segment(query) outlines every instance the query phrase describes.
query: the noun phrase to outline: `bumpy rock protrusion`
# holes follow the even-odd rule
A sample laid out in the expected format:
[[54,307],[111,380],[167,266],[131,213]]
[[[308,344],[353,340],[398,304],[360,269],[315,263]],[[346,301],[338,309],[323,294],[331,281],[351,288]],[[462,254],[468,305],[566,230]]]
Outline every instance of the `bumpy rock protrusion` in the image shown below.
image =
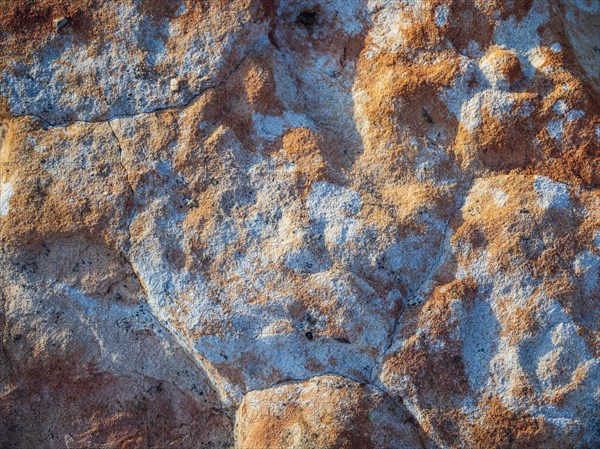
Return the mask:
[[240,405],[236,418],[236,449],[279,449],[302,448],[337,449],[374,449],[378,448],[395,449],[415,449],[423,447],[418,427],[401,404],[396,403],[379,390],[339,376],[325,375],[302,382],[286,384],[248,393]]

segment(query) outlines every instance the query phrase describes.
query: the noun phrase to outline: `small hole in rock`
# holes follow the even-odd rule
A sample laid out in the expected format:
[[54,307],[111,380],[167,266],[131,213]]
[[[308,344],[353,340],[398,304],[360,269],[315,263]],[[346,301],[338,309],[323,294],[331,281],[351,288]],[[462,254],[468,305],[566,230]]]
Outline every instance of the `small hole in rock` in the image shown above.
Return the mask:
[[428,111],[424,108],[423,107],[422,114],[423,117],[427,123],[432,124],[434,123],[433,119]]
[[306,334],[305,335],[308,340],[313,340],[314,336],[313,336],[312,332],[306,332]]
[[316,12],[312,11],[302,11],[297,17],[296,22],[301,24],[307,27],[311,27],[315,25],[316,23]]

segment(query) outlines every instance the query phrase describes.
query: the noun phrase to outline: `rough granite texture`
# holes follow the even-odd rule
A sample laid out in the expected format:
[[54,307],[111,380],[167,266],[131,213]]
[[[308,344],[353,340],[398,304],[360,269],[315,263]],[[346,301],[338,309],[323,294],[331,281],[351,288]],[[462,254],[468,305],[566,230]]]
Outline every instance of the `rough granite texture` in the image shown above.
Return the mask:
[[600,1],[594,0],[77,0],[0,0],[0,449],[177,449],[599,448],[600,442]]

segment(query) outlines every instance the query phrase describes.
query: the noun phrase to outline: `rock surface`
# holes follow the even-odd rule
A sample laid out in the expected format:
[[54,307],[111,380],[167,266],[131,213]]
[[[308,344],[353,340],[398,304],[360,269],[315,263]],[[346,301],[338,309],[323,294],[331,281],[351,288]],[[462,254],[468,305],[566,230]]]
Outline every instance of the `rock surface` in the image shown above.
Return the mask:
[[326,375],[302,383],[281,385],[264,390],[252,391],[245,396],[237,412],[236,439],[236,449],[277,449],[303,447],[326,449],[373,448],[408,449],[422,447],[422,440],[412,418],[398,407],[390,397],[372,387],[366,386],[344,378]]
[[594,448],[600,446],[600,362],[599,357],[600,301],[600,3],[595,0],[422,0],[407,2],[376,0],[91,1],[1,0],[0,33],[0,448],[398,448]]

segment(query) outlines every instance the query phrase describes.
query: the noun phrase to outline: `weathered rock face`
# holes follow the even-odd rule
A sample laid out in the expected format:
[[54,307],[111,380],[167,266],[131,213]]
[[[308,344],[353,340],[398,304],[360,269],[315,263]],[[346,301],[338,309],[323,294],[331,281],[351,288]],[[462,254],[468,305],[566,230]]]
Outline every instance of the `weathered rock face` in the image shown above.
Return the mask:
[[323,376],[298,384],[286,384],[264,390],[252,391],[245,396],[237,412],[236,447],[242,449],[275,449],[305,447],[326,449],[371,448],[409,449],[422,447],[422,439],[410,416],[395,404],[391,398],[373,388],[336,376]]
[[403,2],[378,0],[92,1],[3,1],[0,22],[0,281],[0,448],[219,448],[453,448],[598,448],[600,369],[598,341],[600,320],[600,58],[598,38],[600,4],[594,0],[463,1],[426,0]]

